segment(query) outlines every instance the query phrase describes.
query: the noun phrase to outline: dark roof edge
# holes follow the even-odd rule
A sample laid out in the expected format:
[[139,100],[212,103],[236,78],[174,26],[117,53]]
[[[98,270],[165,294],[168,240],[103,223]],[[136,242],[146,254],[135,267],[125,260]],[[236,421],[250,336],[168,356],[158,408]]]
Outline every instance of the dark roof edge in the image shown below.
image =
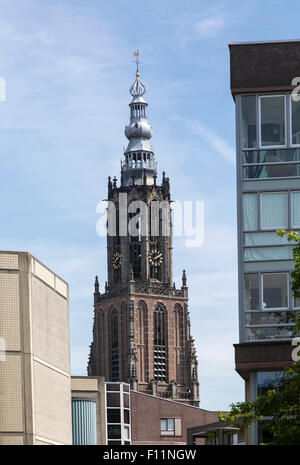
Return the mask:
[[265,44],[283,43],[287,43],[287,42],[291,43],[296,42],[300,42],[300,38],[298,39],[293,39],[279,40],[275,40],[257,41],[252,41],[238,42],[234,42],[228,43],[228,46],[245,45]]

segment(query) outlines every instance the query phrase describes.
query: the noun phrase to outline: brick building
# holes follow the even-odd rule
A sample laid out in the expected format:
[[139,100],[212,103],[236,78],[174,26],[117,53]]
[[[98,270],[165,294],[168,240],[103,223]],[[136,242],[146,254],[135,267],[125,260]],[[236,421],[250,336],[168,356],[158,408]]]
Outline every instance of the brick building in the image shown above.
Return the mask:
[[148,122],[146,113],[148,104],[144,101],[145,86],[141,83],[137,69],[136,80],[129,90],[133,98],[130,104],[130,123],[125,129],[125,134],[129,141],[121,167],[121,181],[118,187],[116,178],[108,180],[108,217],[107,258],[108,280],[105,286],[105,292],[100,293],[98,277],[95,282],[93,339],[88,366],[88,376],[104,376],[107,381],[130,382],[132,389],[197,405],[199,401],[198,369],[194,341],[190,333],[190,321],[188,307],[188,291],[185,271],[183,271],[181,288],[177,289],[173,280],[172,256],[173,252],[170,182],[163,171],[161,184],[157,184],[157,170],[154,152],[149,141],[152,135],[152,129]]

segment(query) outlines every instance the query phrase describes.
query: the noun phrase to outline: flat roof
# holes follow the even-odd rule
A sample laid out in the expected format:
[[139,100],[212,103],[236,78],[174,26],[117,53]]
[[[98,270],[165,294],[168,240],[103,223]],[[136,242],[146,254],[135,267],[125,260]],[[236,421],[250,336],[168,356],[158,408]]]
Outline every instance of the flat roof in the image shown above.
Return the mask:
[[231,42],[227,45],[229,46],[234,45],[242,45],[261,44],[272,44],[277,43],[296,42],[300,42],[300,38],[298,39],[294,39],[278,40],[274,40],[256,41],[249,41],[235,42]]
[[255,42],[233,43],[229,44],[230,58],[230,71],[231,91],[233,95],[254,92],[262,93],[269,92],[287,92],[294,89],[294,78],[300,76],[300,39],[291,39],[286,41],[280,40]]

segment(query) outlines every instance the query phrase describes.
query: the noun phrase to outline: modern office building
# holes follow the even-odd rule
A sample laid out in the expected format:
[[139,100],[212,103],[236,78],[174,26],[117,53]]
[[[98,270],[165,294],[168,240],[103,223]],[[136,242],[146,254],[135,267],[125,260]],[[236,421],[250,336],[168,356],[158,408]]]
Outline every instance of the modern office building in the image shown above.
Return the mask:
[[[300,40],[230,44],[231,90],[236,108],[237,197],[238,221],[239,295],[239,343],[235,345],[236,370],[245,380],[246,400],[252,400],[282,380],[284,366],[291,365],[291,343],[296,317],[300,309],[300,300],[293,298],[291,291],[291,271],[294,267],[292,245],[284,238],[279,238],[275,231],[281,228],[300,230],[300,102],[293,94],[296,82],[300,83]],[[254,445],[263,439],[261,425],[253,425],[248,442]]]
[[71,407],[70,397],[71,387],[70,362],[69,317],[68,284],[29,253],[0,251],[0,337],[1,343],[0,372],[0,444],[11,445],[18,444],[23,445],[72,444]]
[[121,181],[118,187],[116,178],[108,181],[108,218],[107,253],[108,282],[103,293],[100,292],[98,277],[95,283],[93,341],[91,345],[88,373],[91,376],[104,376],[107,381],[121,381],[130,383],[132,389],[194,405],[199,405],[198,365],[194,343],[190,333],[190,320],[188,308],[188,289],[185,271],[183,272],[181,288],[177,289],[173,283],[171,198],[169,178],[163,172],[161,185],[157,183],[157,170],[154,152],[149,140],[152,136],[152,129],[147,120],[147,109],[148,105],[144,99],[145,87],[140,80],[140,75],[137,69],[136,79],[130,90],[132,100],[130,104],[130,123],[125,129],[125,134],[129,141],[121,165]]

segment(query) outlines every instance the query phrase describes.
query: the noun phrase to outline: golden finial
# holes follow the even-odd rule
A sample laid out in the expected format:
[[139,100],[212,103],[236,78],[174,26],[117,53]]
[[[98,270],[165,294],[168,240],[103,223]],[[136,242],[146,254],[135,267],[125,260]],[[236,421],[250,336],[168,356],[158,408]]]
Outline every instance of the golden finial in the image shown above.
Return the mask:
[[133,53],[136,58],[135,62],[137,66],[136,77],[139,77],[140,75],[139,70],[138,68],[140,63],[141,63],[139,59],[139,49],[137,49],[137,50],[133,52]]

